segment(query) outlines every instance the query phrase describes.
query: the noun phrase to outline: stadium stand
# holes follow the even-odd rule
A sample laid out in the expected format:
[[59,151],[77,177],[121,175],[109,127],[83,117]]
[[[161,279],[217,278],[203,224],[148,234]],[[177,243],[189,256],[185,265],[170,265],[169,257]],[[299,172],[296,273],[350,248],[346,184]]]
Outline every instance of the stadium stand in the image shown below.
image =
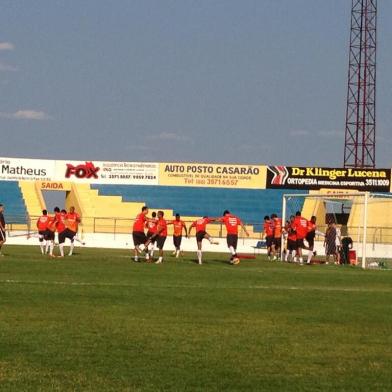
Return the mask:
[[282,206],[282,195],[285,193],[297,193],[293,191],[269,189],[264,190],[242,189],[207,188],[163,186],[101,185],[91,185],[92,189],[98,190],[99,195],[112,196],[116,195],[121,196],[123,201],[128,202],[138,202],[145,203],[152,209],[172,209],[183,216],[221,216],[224,209],[228,209],[233,213],[241,217],[243,221],[249,224],[257,224],[254,231],[260,231],[263,217],[274,212],[280,215]]
[[27,219],[27,211],[26,207],[21,190],[17,181],[0,181],[0,203],[5,204],[5,213],[4,213],[7,224],[21,224],[26,223]]

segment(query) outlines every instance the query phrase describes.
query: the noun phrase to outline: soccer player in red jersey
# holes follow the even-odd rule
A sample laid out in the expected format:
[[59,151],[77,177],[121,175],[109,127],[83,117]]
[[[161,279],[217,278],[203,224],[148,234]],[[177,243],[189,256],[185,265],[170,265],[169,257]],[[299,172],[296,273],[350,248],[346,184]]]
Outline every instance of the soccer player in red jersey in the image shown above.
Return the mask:
[[173,256],[175,255],[176,258],[178,258],[180,254],[181,250],[180,248],[182,240],[182,233],[184,229],[185,231],[185,235],[188,236],[188,233],[187,228],[185,222],[181,220],[180,216],[181,215],[177,213],[175,216],[175,220],[167,223],[173,225],[173,242],[175,249],[174,253],[173,251]]
[[156,237],[152,238],[156,233],[157,232],[157,228],[158,220],[156,217],[157,216],[156,211],[152,212],[152,218],[147,220],[145,224],[145,225],[147,229],[147,233],[146,237],[149,242],[148,249],[149,247],[149,255],[152,259],[154,254],[154,249],[156,241]]
[[156,238],[157,248],[158,246],[159,252],[159,257],[155,264],[159,264],[163,262],[163,249],[167,236],[167,223],[165,219],[163,218],[164,216],[164,212],[162,211],[158,211],[158,215],[157,230],[153,237]]
[[271,253],[273,257],[273,260],[279,259],[280,257],[281,244],[282,228],[282,219],[278,218],[276,214],[272,214],[271,217],[272,223],[273,237],[271,249]]
[[54,247],[55,236],[56,228],[56,220],[55,216],[49,216],[49,218],[47,224],[47,229],[45,234],[46,246],[45,253],[48,253],[49,250],[49,255],[50,257],[54,257],[53,253]]
[[196,238],[198,250],[197,249],[198,264],[202,264],[202,243],[203,239],[207,239],[211,244],[219,244],[219,242],[215,241],[206,231],[206,226],[210,223],[215,221],[220,218],[210,218],[206,216],[203,217],[193,222],[189,229],[188,236],[188,238],[191,234],[192,228],[195,227],[196,229]]
[[38,235],[41,253],[43,256],[45,253],[45,248],[44,239],[46,243],[46,238],[45,238],[47,231],[47,224],[48,226],[49,217],[46,209],[42,210],[42,214],[38,219],[36,224],[38,231]]
[[148,207],[143,205],[141,212],[136,217],[134,222],[133,227],[132,235],[135,248],[134,249],[134,260],[138,262],[138,257],[141,252],[140,245],[144,245],[144,249],[142,250],[146,252],[146,260],[149,260],[149,256],[147,246],[149,243],[144,231],[145,225],[148,220],[147,216],[148,212]]
[[273,241],[273,222],[268,215],[264,217],[263,232],[263,236],[266,240],[267,252],[268,259],[270,259],[272,249]]
[[227,245],[231,253],[230,264],[238,264],[240,260],[239,259],[236,252],[238,240],[238,227],[240,226],[248,237],[249,235],[245,226],[241,220],[236,216],[232,214],[228,210],[224,210],[223,217],[217,220],[224,223],[226,228],[227,234]]
[[287,233],[287,250],[285,260],[289,262],[293,261],[297,251],[297,237],[295,229],[294,222],[295,217],[292,215],[291,217],[290,215],[290,220],[286,226],[285,230]]
[[[58,233],[58,240],[59,244],[60,256],[58,257],[64,257],[64,246],[66,238],[70,239],[72,244],[73,239],[76,234],[76,233],[70,230],[67,226],[67,211],[64,209],[59,212],[55,209],[56,229]],[[58,211],[58,207],[56,207],[57,209]]]
[[308,247],[309,251],[307,259],[307,264],[310,264],[311,260],[311,259],[316,253],[314,250],[314,241],[316,234],[317,227],[316,224],[316,216],[312,216],[310,220],[309,222],[308,220],[308,231],[305,238],[308,243]]
[[302,249],[309,249],[304,245],[304,240],[308,232],[308,223],[307,219],[301,216],[301,212],[297,210],[296,215],[294,221],[294,227],[296,232],[297,240],[297,252],[299,259],[300,264],[303,264],[303,260]]
[[77,234],[79,225],[81,222],[80,215],[75,211],[75,207],[71,206],[69,211],[66,215],[66,222],[67,228],[69,231],[68,235],[73,238],[71,240],[70,250],[68,255],[72,257],[74,246],[74,241],[82,242],[80,243],[85,244],[77,238]]

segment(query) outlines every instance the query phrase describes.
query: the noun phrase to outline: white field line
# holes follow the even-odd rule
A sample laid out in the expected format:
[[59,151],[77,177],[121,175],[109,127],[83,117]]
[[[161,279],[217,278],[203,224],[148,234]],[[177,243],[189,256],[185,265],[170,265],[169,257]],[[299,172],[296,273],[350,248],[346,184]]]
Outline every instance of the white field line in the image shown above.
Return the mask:
[[0,280],[0,284],[11,284],[20,285],[24,284],[29,285],[39,285],[62,286],[72,286],[81,287],[85,286],[90,287],[121,287],[138,288],[136,287],[159,288],[177,289],[184,288],[197,289],[204,288],[202,289],[235,290],[267,290],[290,291],[315,291],[338,292],[347,292],[392,293],[392,289],[384,288],[355,288],[327,287],[316,287],[310,286],[306,287],[273,285],[257,285],[238,287],[226,287],[222,286],[218,287],[214,287],[198,285],[172,285],[150,286],[144,286],[136,284],[104,282],[77,282],[55,281],[38,281],[18,280],[6,279],[4,280]]

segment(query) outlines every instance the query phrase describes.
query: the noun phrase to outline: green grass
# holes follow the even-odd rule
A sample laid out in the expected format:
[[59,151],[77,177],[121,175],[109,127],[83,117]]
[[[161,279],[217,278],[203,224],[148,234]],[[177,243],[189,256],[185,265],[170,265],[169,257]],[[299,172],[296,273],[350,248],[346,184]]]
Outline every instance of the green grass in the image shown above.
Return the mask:
[[75,257],[53,260],[40,256],[38,247],[5,246],[6,256],[0,260],[0,391],[114,391],[305,391],[330,390],[353,391],[392,391],[392,271],[365,271],[355,267],[318,266],[301,266],[266,261],[261,255],[255,260],[243,260],[239,266],[227,265],[227,255],[207,254],[203,266],[195,265],[195,254],[188,254],[179,262],[167,255],[165,264],[157,265],[131,262],[128,251],[120,250],[81,249]]

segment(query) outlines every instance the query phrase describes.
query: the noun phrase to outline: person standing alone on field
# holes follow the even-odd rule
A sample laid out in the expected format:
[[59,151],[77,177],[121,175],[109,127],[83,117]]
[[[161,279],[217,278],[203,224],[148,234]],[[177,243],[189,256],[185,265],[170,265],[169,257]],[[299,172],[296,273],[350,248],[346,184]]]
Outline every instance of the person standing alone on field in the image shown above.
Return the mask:
[[4,210],[4,208],[3,204],[0,204],[0,257],[3,256],[5,256],[1,253],[1,249],[3,245],[6,241],[6,234],[5,225],[6,227],[5,219],[3,214]]

